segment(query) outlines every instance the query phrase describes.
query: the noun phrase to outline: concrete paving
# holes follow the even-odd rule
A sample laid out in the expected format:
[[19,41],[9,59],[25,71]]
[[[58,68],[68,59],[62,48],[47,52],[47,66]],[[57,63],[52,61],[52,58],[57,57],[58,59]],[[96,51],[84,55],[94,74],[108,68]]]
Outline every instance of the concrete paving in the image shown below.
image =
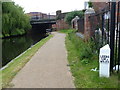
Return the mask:
[[71,74],[70,69],[67,65],[68,64],[67,57],[67,52],[65,46],[65,34],[58,33],[56,32],[51,33],[54,34],[54,37],[52,38],[38,50],[38,51],[31,59],[15,77],[12,81],[13,87],[11,88],[73,88],[75,87],[73,83],[73,79]]

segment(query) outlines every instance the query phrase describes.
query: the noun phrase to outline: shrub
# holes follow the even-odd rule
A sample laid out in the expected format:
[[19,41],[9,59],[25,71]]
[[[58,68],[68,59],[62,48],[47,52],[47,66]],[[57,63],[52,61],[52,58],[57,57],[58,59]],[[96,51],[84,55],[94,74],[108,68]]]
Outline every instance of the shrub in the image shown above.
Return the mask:
[[72,19],[76,17],[77,15],[79,18],[83,18],[84,16],[84,12],[82,11],[73,11],[69,13],[68,13],[65,18],[65,20],[70,26],[71,24]]
[[89,1],[88,4],[89,4],[89,8],[92,8],[93,6],[92,2]]
[[90,40],[87,42],[86,42],[82,39],[78,37],[77,37],[75,33],[70,33],[68,34],[69,40],[72,40],[70,41],[74,44],[77,51],[79,55],[79,59],[84,61],[81,62],[87,62],[87,60],[89,60],[94,56],[92,55],[96,54],[96,50],[94,42],[91,40]]
[[84,64],[88,64],[89,62],[89,60],[88,59],[85,59],[81,60],[81,63]]

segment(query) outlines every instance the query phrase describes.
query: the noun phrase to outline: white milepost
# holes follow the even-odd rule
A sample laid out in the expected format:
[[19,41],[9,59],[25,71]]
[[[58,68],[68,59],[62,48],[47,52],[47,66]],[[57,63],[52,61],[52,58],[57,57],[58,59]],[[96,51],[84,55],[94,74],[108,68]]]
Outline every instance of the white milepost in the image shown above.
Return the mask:
[[110,48],[108,44],[104,46],[105,47],[100,48],[99,61],[99,76],[102,77],[109,77],[110,75]]

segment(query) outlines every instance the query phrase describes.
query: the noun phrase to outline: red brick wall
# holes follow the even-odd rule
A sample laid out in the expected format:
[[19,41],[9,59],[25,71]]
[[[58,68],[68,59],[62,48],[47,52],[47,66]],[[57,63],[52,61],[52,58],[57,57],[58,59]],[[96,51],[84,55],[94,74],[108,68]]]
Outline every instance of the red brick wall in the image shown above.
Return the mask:
[[[85,35],[85,40],[87,40],[94,35],[94,32],[96,30],[97,24],[99,27],[101,26],[101,18],[97,16],[93,16],[93,17],[89,18],[90,14],[85,14],[85,17],[84,18],[86,19],[84,20],[85,22],[84,22],[84,35]],[[93,7],[96,12],[96,13],[99,13],[103,8],[107,8],[107,6],[108,4],[106,2],[93,2]],[[117,7],[118,3],[116,4],[116,7]],[[116,16],[117,16],[117,13],[116,13]],[[120,14],[119,14],[119,17],[120,17]],[[120,18],[119,21],[120,21]],[[116,11],[117,12],[117,11]],[[116,17],[117,18],[117,17]]]
[[96,11],[94,12],[98,12],[104,8],[107,7],[108,4],[105,2],[92,2],[94,10]]
[[89,16],[94,13],[88,13],[90,14],[85,14],[84,19],[84,30],[85,40],[87,40],[94,36],[94,33],[99,21],[97,21],[97,17],[95,16]]
[[80,32],[84,34],[84,19],[80,19],[79,21],[78,19],[78,32]]
[[62,20],[57,20],[56,22],[56,26],[57,30],[65,29],[69,29],[69,25],[63,20],[65,19],[60,19]]
[[85,14],[85,21],[84,26],[85,24],[84,30],[85,40],[88,40],[90,38],[90,34],[91,28],[90,22],[88,16],[89,18],[89,14]]
[[[94,12],[98,12],[105,8],[106,8],[110,5],[108,3],[104,2],[96,2],[98,0],[94,0],[95,2],[92,2],[94,10],[96,11]],[[116,0],[116,9],[118,9],[118,1]],[[118,14],[116,10],[116,16],[117,18],[117,14]],[[120,13],[119,16],[120,17]],[[120,22],[120,18],[119,19]],[[108,0],[106,0],[106,1],[107,1]],[[120,9],[120,6],[119,7]]]

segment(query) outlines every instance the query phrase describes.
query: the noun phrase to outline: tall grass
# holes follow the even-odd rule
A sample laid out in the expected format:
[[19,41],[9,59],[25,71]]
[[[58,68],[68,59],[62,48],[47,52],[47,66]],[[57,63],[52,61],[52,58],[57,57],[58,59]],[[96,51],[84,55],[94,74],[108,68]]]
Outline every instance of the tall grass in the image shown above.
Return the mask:
[[[87,61],[87,59],[89,60],[93,59],[91,58],[96,55],[97,57],[98,55],[99,54],[95,51],[97,51],[96,48],[94,41],[90,40],[87,42],[86,42],[82,39],[76,36],[75,33],[69,33],[68,36],[69,40],[73,43],[74,43],[74,45],[77,51],[78,56],[79,54],[79,59],[82,60],[86,59]],[[81,52],[82,52],[82,53],[81,54]]]
[[68,53],[68,59],[72,74],[74,78],[74,83],[77,89],[78,88],[118,88],[118,76],[116,74],[112,74],[110,77],[110,78],[101,77],[100,79],[99,74],[99,72],[97,71],[92,71],[90,70],[96,68],[96,66],[98,71],[99,64],[98,53],[95,51],[99,51],[96,48],[94,41],[90,40],[87,42],[86,42],[78,37],[76,35],[73,31],[72,33],[69,33],[66,38],[66,46]]

